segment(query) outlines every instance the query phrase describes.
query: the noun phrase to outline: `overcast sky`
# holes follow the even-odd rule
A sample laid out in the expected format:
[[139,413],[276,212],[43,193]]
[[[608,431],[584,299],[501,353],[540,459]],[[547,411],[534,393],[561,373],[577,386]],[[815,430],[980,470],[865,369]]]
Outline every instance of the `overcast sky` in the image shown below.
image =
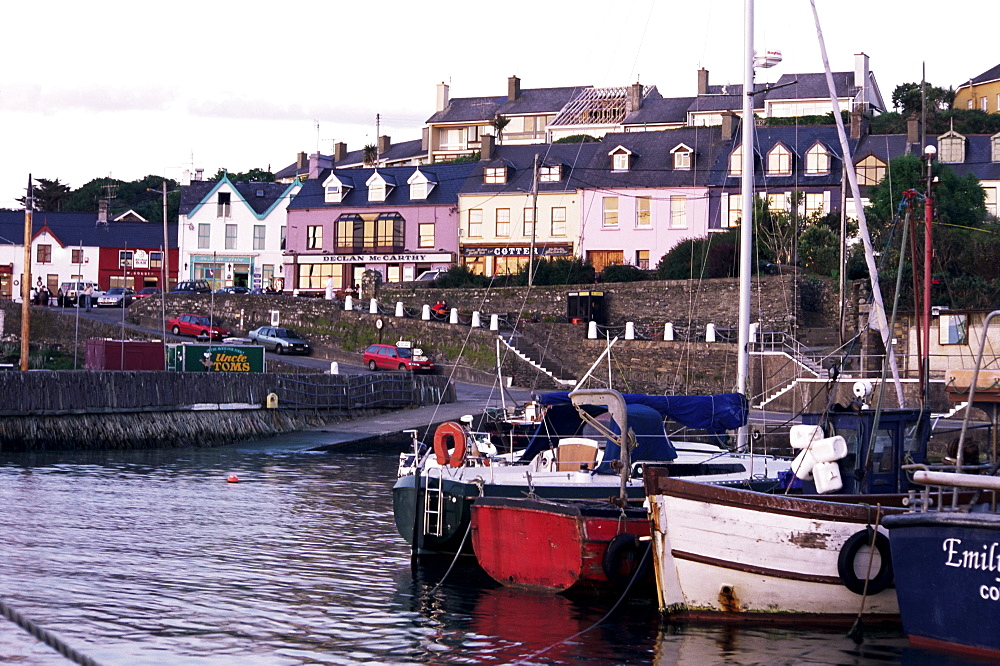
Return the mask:
[[[514,0],[498,3],[440,0],[428,3],[391,0],[370,3],[304,0],[294,3],[134,2],[58,0],[40,4],[6,2],[0,12],[4,33],[0,49],[0,207],[17,208],[30,174],[79,187],[102,176],[131,180],[155,173],[179,180],[185,168],[245,170],[256,167],[275,171],[293,162],[298,151],[330,153],[334,141],[344,141],[351,151],[376,140],[375,114],[381,114],[381,132],[396,142],[419,138],[422,124],[434,111],[436,83],[450,82],[452,97],[505,95],[507,77],[518,74],[524,88],[580,85],[623,86],[637,81],[658,87],[663,96],[695,95],[698,67],[708,68],[711,83],[742,83],[743,1],[711,0],[696,3],[640,0],[556,2]],[[855,52],[867,53],[887,104],[897,84],[919,80],[924,61],[929,83],[945,87],[958,85],[1000,63],[989,20],[977,20],[987,6],[973,0],[890,2],[883,0],[815,0],[833,71],[853,70]],[[757,77],[772,81],[783,73],[823,71],[817,36],[809,0],[756,0],[756,48],[782,50],[785,62]],[[944,24],[961,26],[945,35]]]

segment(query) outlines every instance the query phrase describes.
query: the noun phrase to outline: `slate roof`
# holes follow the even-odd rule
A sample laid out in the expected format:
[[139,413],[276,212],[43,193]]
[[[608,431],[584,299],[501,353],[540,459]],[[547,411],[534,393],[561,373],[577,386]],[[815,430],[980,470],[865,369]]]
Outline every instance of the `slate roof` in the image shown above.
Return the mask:
[[[755,188],[772,190],[784,188],[802,190],[813,186],[840,187],[843,161],[836,125],[811,125],[805,126],[755,127],[754,144],[756,159],[755,170]],[[743,141],[738,131],[730,143],[720,154],[713,174],[716,178],[714,185],[730,188],[739,188],[741,176],[730,176],[728,170],[728,157]],[[791,175],[777,176],[766,173],[766,156],[779,142],[793,152]],[[805,175],[806,153],[817,142],[822,143],[831,155],[830,169],[827,174]],[[849,150],[856,154],[857,141],[848,138]]]
[[[648,132],[631,132],[607,134],[602,140],[585,173],[586,187],[601,189],[624,188],[707,187],[711,184],[711,172],[721,153],[726,151],[731,142],[722,139],[721,126],[707,127],[688,127]],[[629,171],[613,171],[608,153],[620,145],[633,154]],[[674,169],[672,150],[682,143],[693,150],[692,169]]]
[[[494,159],[473,163],[473,168],[461,190],[461,194],[516,193],[531,193],[533,176],[533,161],[536,154],[546,163],[558,162],[564,165],[561,181],[552,183],[539,182],[538,189],[539,193],[572,191],[587,186],[584,170],[591,161],[594,153],[602,144],[597,142],[530,145],[506,145],[495,148]],[[507,182],[502,184],[487,184],[482,181],[485,167],[504,165],[509,167]]]
[[964,83],[960,87],[972,84],[980,84],[1000,79],[1000,64],[999,64],[977,76],[972,78],[968,83]]
[[[825,73],[800,73],[782,75],[775,84],[777,88],[766,93],[766,100],[807,99],[817,98],[828,99],[829,93]],[[854,81],[854,72],[833,72],[832,76],[836,93],[838,98],[849,97],[853,96],[858,88]]]
[[623,125],[641,125],[647,123],[653,124],[668,123],[687,123],[687,109],[695,99],[694,97],[675,97],[644,100],[642,106],[628,115],[623,121]]
[[[966,144],[965,162],[959,163],[946,163],[958,176],[974,175],[979,181],[1000,180],[1000,162],[992,161],[992,135],[980,134],[965,134]],[[898,134],[894,135],[871,135],[863,138],[855,152],[855,159],[860,159],[871,154],[886,162],[897,157],[904,155],[908,145],[905,135]],[[938,136],[927,136],[927,145],[938,146]],[[919,156],[922,148],[917,144],[910,146],[912,154]]]
[[[70,247],[79,245],[104,247],[159,248],[163,243],[163,222],[112,222],[98,225],[96,213],[62,213],[34,212],[32,220],[33,236],[46,225],[64,246]],[[24,211],[0,211],[0,244],[22,245],[24,232]],[[168,244],[170,248],[177,248],[177,223],[168,223]]]
[[519,115],[549,113],[557,113],[581,91],[592,86],[575,86],[571,87],[523,89],[517,99],[507,102],[507,96],[455,98],[450,100],[446,108],[427,119],[426,124],[452,123],[490,120],[498,114],[505,115]]
[[[398,185],[387,194],[385,201],[369,202],[366,182],[374,172],[372,168],[352,169],[323,169],[317,178],[307,180],[288,206],[289,211],[316,208],[379,208],[409,206],[455,205],[458,200],[458,192],[475,165],[468,163],[400,167],[385,167],[377,170],[388,179],[393,178]],[[349,179],[354,186],[340,203],[326,203],[323,184],[333,172],[340,178]],[[409,196],[410,190],[407,180],[418,169],[437,184],[426,199],[411,200]]]
[[[258,216],[262,215],[282,197],[290,187],[289,183],[267,182],[236,182],[228,181]],[[180,215],[189,215],[193,210],[202,205],[220,181],[210,180],[208,181],[192,181],[190,185],[182,186],[181,200],[179,210]],[[231,205],[239,205],[234,200]]]
[[[380,159],[389,162],[394,162],[407,160],[417,157],[426,156],[427,150],[422,148],[422,139],[417,139],[398,143],[391,143],[388,151],[380,154]],[[358,150],[348,152],[345,157],[336,165],[343,167],[364,165],[364,152],[363,148]],[[307,174],[309,170],[308,165],[301,172],[297,167],[297,162],[293,162],[274,174],[276,180],[293,178],[303,173]],[[322,155],[321,157],[327,160],[332,160],[332,156]]]

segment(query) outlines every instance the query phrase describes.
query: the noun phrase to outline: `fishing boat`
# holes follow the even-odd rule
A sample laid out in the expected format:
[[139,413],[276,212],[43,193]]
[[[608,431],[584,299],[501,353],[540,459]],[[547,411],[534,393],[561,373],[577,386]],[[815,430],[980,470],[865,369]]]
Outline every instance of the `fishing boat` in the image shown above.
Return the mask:
[[789,462],[772,457],[732,451],[704,441],[676,441],[666,437],[664,419],[719,435],[747,422],[746,400],[740,393],[703,396],[658,396],[643,394],[616,394],[626,406],[629,427],[635,435],[636,447],[629,460],[625,483],[621,480],[618,445],[593,428],[592,421],[609,420],[605,432],[614,432],[618,425],[606,416],[607,404],[586,404],[595,390],[577,390],[571,395],[564,392],[542,394],[512,426],[520,430],[506,433],[508,452],[496,432],[472,432],[469,423],[444,423],[435,430],[433,448],[415,443],[415,450],[401,455],[399,476],[392,492],[396,528],[418,554],[470,552],[471,506],[482,497],[518,498],[528,496],[551,500],[588,499],[601,501],[624,492],[627,504],[641,505],[645,495],[642,478],[646,464],[661,463],[675,475],[715,482],[775,484],[778,473],[789,468]]

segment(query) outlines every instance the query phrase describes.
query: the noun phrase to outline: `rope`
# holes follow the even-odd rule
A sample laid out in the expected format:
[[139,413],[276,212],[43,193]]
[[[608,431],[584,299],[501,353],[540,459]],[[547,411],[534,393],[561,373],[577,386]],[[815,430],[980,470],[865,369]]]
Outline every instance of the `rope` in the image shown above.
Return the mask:
[[71,647],[64,641],[51,632],[43,628],[12,607],[4,601],[0,599],[0,614],[17,625],[37,639],[53,649],[68,659],[82,666],[99,666],[98,662]]
[[[471,531],[472,521],[470,516],[467,528],[457,549],[453,559],[445,573],[435,586],[427,594],[434,594],[443,584],[453,569],[461,554],[467,539]],[[484,494],[484,482],[480,477],[473,481],[479,490],[481,498]]]

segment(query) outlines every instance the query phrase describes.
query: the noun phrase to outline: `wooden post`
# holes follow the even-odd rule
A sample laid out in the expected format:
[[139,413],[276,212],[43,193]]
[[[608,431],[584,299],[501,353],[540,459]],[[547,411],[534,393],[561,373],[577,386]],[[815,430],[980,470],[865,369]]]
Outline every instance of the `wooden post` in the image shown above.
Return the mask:
[[31,248],[33,201],[32,178],[29,173],[27,194],[25,208],[24,249],[22,279],[22,311],[21,334],[20,367],[22,371],[28,370],[28,365],[30,330],[30,299],[31,277]]

